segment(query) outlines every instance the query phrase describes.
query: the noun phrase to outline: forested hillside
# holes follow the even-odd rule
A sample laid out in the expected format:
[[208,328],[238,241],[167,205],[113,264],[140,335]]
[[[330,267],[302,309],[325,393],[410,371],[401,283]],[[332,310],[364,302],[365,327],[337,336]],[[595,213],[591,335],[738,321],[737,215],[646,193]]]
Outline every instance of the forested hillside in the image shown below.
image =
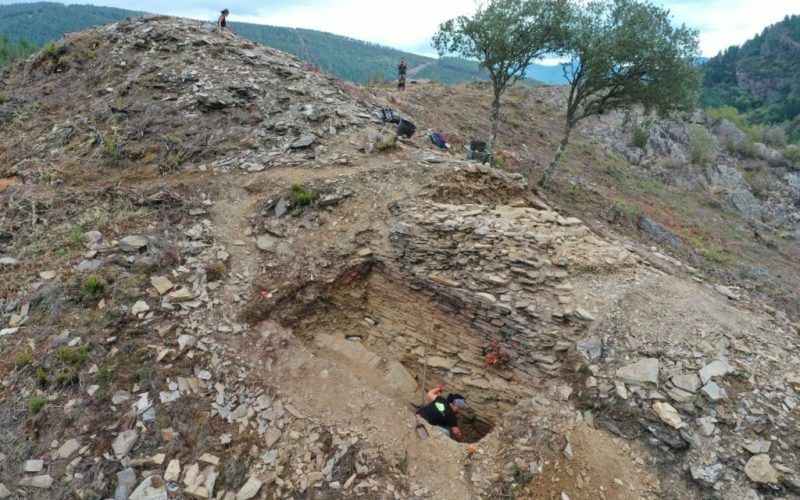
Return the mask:
[[704,64],[704,81],[701,102],[704,107],[732,106],[756,123],[766,123],[783,124],[792,138],[800,138],[800,15],[788,16],[781,22],[766,28],[758,35],[741,46],[732,46]]
[[67,5],[51,2],[37,2],[18,4],[0,5],[0,34],[16,42],[24,40],[39,46],[59,38],[65,33],[84,30],[88,28],[102,25],[140,14],[139,12],[114,8],[89,5]]
[[[475,62],[449,58],[438,60],[342,36],[306,29],[300,29],[231,22],[231,27],[240,35],[258,43],[274,47],[292,54],[342,78],[361,83],[378,80],[392,80],[395,76],[397,63],[401,57],[405,58],[410,68],[424,66],[412,74],[417,78],[427,78],[447,83],[480,80],[485,79],[485,74],[479,70]],[[39,46],[57,39],[66,33],[98,26],[141,14],[135,11],[86,5],[66,5],[48,2],[22,4],[0,5],[0,34],[5,35],[18,49],[21,41]],[[28,55],[26,50],[8,50],[18,56]],[[7,59],[0,59],[0,66],[6,63]]]

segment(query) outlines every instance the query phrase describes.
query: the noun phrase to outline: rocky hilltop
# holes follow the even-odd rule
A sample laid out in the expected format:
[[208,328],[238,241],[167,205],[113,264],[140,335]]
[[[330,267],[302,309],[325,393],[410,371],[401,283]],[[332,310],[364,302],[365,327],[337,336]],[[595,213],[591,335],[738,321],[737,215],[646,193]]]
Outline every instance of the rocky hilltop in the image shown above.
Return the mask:
[[[206,29],[200,22],[145,16],[70,36],[3,73],[0,160],[0,353],[0,498],[402,498],[774,498],[800,495],[798,471],[798,328],[789,314],[668,249],[657,249],[571,208],[568,200],[544,199],[528,187],[523,166],[540,162],[559,116],[546,103],[558,97],[548,90],[516,90],[510,95],[540,106],[534,124],[510,124],[530,110],[512,101],[504,150],[505,170],[465,160],[458,148],[486,124],[466,118],[487,106],[480,87],[411,86],[407,94],[357,87],[316,72],[289,55]],[[426,387],[438,383],[468,396],[469,405],[459,420],[470,447],[451,441],[431,428],[425,441],[415,431],[414,408]],[[372,111],[389,105],[417,124],[418,134],[401,141]],[[424,136],[424,129],[446,130],[454,149],[438,149]],[[604,158],[589,151],[587,165]]]

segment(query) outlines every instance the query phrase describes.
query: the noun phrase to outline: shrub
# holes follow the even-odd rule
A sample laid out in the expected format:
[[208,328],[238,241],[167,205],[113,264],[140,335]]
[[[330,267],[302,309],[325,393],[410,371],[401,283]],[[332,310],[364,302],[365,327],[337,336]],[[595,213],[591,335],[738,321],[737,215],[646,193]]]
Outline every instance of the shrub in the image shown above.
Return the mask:
[[112,158],[116,158],[118,154],[118,144],[116,138],[111,136],[105,138],[104,143],[104,153],[107,157]]
[[101,278],[95,275],[89,275],[84,281],[83,291],[85,296],[92,299],[100,297],[104,294],[106,286],[106,282]]
[[304,206],[309,204],[316,199],[316,193],[312,190],[304,190],[301,184],[295,182],[292,186],[292,192],[290,198],[291,202],[296,206]]
[[38,414],[43,408],[45,406],[46,400],[44,397],[34,395],[29,398],[28,403],[28,410],[34,414]]
[[7,99],[5,95],[5,94],[0,93],[0,105],[4,104],[5,103]]
[[721,121],[723,118],[735,124],[739,128],[743,130],[748,128],[747,119],[735,108],[727,105],[716,108],[707,109],[705,112],[707,118],[712,121]]
[[219,281],[224,277],[227,270],[225,264],[221,262],[210,264],[205,264],[203,267],[205,271],[206,275],[207,281]]
[[765,127],[763,134],[763,142],[778,148],[783,148],[786,144],[786,135],[784,129],[775,125],[770,127]]
[[83,237],[84,229],[82,224],[73,224],[69,229],[66,236],[67,242],[71,247],[79,249],[83,248],[84,244]]
[[380,139],[375,141],[373,145],[373,149],[377,152],[381,153],[382,152],[395,150],[398,146],[396,137],[392,137],[385,141]]
[[789,145],[783,150],[783,154],[785,158],[792,162],[796,166],[800,166],[800,145]]
[[508,171],[510,170],[508,158],[501,153],[497,153],[493,155],[492,164],[493,167],[504,171]]
[[690,157],[690,161],[694,164],[701,165],[708,163],[714,158],[714,138],[705,127],[693,123],[689,128],[689,132],[691,140],[689,153]]
[[644,150],[647,144],[649,138],[649,134],[644,128],[640,127],[636,127],[633,132],[633,141],[634,145],[640,149]]

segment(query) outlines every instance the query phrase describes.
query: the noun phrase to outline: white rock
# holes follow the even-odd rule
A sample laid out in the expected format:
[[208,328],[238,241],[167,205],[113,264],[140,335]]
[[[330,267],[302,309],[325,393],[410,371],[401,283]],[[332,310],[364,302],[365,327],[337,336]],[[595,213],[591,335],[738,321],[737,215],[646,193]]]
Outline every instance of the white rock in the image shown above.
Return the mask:
[[135,429],[130,429],[119,433],[112,446],[114,453],[118,460],[126,456],[130,451],[138,438],[138,431]]
[[49,271],[43,271],[39,273],[39,277],[44,280],[48,281],[54,279],[56,276],[56,272],[51,270],[47,270]]
[[56,453],[57,457],[63,459],[67,459],[80,448],[79,442],[75,439],[70,439],[61,446]]
[[177,290],[168,293],[166,297],[169,302],[183,302],[191,300],[195,297],[190,290],[185,287],[182,287]]
[[3,483],[0,483],[0,500],[8,498],[11,496],[11,493],[6,487]]
[[156,290],[159,295],[163,295],[173,288],[173,284],[170,280],[165,277],[159,276],[154,276],[156,277],[151,277],[150,282],[151,284]]
[[3,257],[1,258],[0,259],[0,266],[7,266],[11,267],[19,265],[19,261],[16,259],[9,257]]
[[43,468],[43,460],[39,459],[30,459],[25,462],[24,468],[25,472],[31,473],[35,473],[40,472]]
[[676,429],[680,429],[685,425],[676,409],[669,404],[664,402],[658,402],[652,405],[655,412],[664,423]]
[[135,303],[131,309],[131,314],[136,315],[149,311],[150,309],[148,305],[145,301],[141,300],[140,300]]
[[48,489],[52,486],[54,479],[48,474],[43,475],[26,477],[21,478],[17,484],[23,487],[33,487],[43,489]]
[[180,478],[180,474],[181,468],[179,459],[174,459],[169,462],[164,475],[164,480],[173,482],[177,482]]

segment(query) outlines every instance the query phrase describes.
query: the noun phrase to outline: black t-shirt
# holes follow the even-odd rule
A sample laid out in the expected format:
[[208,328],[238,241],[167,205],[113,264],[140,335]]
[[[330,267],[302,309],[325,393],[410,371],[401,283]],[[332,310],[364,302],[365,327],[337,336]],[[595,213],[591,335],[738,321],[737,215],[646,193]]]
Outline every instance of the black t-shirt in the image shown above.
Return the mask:
[[435,400],[426,406],[418,410],[417,414],[424,418],[426,421],[432,425],[446,427],[457,427],[457,417],[450,405],[445,398],[438,396]]
[[398,73],[401,75],[406,75],[407,69],[407,65],[404,63],[398,65]]

